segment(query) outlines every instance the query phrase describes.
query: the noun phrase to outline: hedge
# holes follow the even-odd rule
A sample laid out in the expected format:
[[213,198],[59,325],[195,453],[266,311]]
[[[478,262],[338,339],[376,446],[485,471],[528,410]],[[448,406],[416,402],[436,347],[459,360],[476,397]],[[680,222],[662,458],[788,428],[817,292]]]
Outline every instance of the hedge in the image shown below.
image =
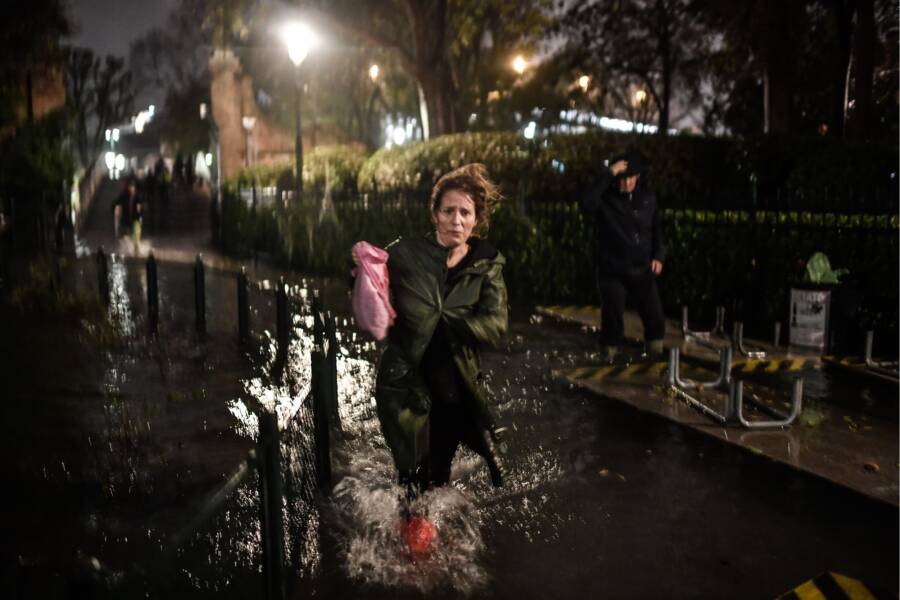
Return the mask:
[[[304,187],[313,190],[321,190],[330,189],[335,192],[355,192],[358,174],[367,156],[365,149],[356,145],[338,145],[334,146],[319,146],[304,155],[303,172]],[[295,163],[282,162],[261,164],[243,168],[235,180],[227,183],[245,188],[254,185],[268,187],[281,185],[286,188],[293,186],[284,179],[293,180]]]
[[507,196],[568,196],[576,193],[595,178],[604,161],[627,149],[642,153],[649,167],[644,182],[658,193],[663,204],[672,207],[760,208],[882,212],[896,212],[898,152],[896,146],[852,145],[829,139],[766,136],[752,139],[735,139],[676,136],[665,137],[596,131],[578,135],[554,135],[532,142],[515,133],[464,133],[377,151],[362,164],[356,187],[362,192],[384,192],[402,190],[428,191],[443,173],[469,162],[484,162]]

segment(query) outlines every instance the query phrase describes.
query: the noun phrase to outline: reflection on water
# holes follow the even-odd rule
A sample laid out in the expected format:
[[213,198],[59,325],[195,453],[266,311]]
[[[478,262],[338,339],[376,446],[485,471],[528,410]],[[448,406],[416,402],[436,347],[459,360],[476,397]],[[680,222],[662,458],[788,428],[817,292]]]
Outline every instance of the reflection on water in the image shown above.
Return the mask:
[[131,303],[126,286],[127,274],[126,266],[119,256],[112,255],[109,262],[109,291],[110,295],[108,313],[110,321],[120,334],[127,337],[133,336],[135,332],[135,322],[131,307]]

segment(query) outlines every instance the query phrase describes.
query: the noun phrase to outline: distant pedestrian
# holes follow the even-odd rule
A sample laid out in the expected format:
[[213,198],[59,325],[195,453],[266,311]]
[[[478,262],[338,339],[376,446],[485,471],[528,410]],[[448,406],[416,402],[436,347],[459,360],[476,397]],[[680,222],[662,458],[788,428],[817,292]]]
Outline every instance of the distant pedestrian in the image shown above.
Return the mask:
[[609,168],[602,168],[598,178],[582,201],[584,211],[595,218],[594,231],[599,246],[596,261],[596,272],[599,290],[602,298],[601,321],[601,340],[605,347],[605,358],[612,362],[624,342],[624,313],[627,300],[631,300],[638,311],[644,327],[644,335],[647,352],[654,354],[662,354],[665,322],[656,280],[662,271],[665,255],[659,211],[655,194],[642,188],[639,180],[645,168],[640,156],[632,152],[614,158]]
[[114,216],[114,227],[117,240],[120,235],[129,235],[132,241],[134,254],[139,253],[142,233],[142,214],[143,210],[142,203],[137,191],[137,182],[133,177],[129,177],[125,182],[124,188],[117,198],[113,206]]

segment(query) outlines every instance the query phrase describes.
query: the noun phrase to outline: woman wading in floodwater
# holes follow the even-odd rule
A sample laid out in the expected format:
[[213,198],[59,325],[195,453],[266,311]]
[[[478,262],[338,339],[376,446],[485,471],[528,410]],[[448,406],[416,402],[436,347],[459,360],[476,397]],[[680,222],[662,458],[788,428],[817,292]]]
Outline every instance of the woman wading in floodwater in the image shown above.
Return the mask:
[[[469,164],[442,176],[431,192],[430,209],[434,230],[421,237],[399,239],[387,247],[391,302],[397,314],[378,368],[376,395],[378,416],[402,482],[410,493],[449,483],[451,464],[460,442],[485,458],[494,486],[502,485],[503,471],[496,446],[499,432],[487,404],[480,368],[479,348],[486,344],[495,345],[508,328],[507,292],[501,272],[506,259],[482,236],[488,229],[490,213],[500,197],[482,164]],[[354,263],[360,262],[354,250]]]

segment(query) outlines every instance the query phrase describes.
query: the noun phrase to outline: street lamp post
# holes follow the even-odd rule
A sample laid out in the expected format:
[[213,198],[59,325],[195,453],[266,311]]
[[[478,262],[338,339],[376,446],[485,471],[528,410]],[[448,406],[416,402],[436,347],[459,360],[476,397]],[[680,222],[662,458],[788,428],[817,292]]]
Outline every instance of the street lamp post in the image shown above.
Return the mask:
[[307,56],[314,41],[314,36],[309,27],[304,24],[290,24],[284,30],[283,36],[288,49],[288,54],[295,67],[295,122],[296,126],[295,135],[295,155],[296,165],[295,192],[298,198],[302,195],[303,187],[302,178],[303,168],[300,99],[301,90],[300,67]]

